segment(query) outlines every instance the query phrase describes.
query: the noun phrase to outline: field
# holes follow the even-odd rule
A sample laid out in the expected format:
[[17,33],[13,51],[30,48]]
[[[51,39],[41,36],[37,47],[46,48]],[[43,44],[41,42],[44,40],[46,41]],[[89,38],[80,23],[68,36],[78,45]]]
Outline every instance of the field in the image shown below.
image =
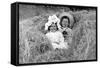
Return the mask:
[[[20,5],[19,8],[19,41],[19,63],[23,64],[24,63],[32,63],[49,62],[55,62],[68,61],[85,60],[92,60],[96,59],[96,10],[94,9],[72,9],[68,7],[50,7],[40,6],[24,5]],[[75,21],[72,25],[73,34],[72,41],[69,47],[69,49],[63,49],[55,50],[53,49],[51,44],[47,38],[46,38],[44,29],[44,25],[47,21],[49,15],[56,14],[60,14],[62,12],[68,12],[73,15]]]

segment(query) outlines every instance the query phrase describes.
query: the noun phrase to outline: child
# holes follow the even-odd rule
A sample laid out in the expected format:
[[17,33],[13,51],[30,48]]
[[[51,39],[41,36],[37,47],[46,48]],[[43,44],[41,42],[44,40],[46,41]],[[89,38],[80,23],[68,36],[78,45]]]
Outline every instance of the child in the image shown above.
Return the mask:
[[60,24],[59,22],[60,26],[60,30],[62,33],[64,37],[64,40],[69,43],[71,43],[72,39],[72,28],[71,30],[70,25],[72,22],[73,18],[70,14],[66,13],[62,13],[64,14],[61,14],[60,19]]
[[[52,16],[51,18],[52,18],[48,23],[47,22],[45,26],[48,31],[46,34],[47,37],[50,41],[54,49],[58,48],[57,49],[67,49],[68,48],[67,42],[66,43],[64,42],[64,38],[61,32],[59,31],[58,25],[57,25],[58,23],[57,22],[60,22],[58,21],[59,19],[58,18],[55,18],[56,16]],[[50,21],[52,21],[50,22]],[[55,20],[54,20],[55,19]],[[58,20],[57,19],[58,19]],[[52,20],[53,20],[53,21]],[[51,23],[51,24],[50,24]],[[49,25],[48,24],[49,24]],[[48,26],[47,26],[48,25]]]

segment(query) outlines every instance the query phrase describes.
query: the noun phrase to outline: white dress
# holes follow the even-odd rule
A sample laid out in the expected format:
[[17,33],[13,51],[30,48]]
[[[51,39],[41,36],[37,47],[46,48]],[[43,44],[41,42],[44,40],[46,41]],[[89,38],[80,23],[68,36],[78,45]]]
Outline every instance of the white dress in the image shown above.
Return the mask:
[[55,31],[57,32],[48,32],[46,35],[49,40],[50,40],[52,45],[54,49],[58,48],[59,49],[67,49],[68,47],[67,43],[65,41],[64,43],[64,38],[61,32],[59,31]]

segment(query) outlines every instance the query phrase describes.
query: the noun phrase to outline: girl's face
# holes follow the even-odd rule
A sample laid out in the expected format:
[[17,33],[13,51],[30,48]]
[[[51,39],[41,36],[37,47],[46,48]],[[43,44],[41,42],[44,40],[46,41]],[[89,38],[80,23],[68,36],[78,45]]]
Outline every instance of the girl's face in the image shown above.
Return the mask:
[[68,20],[69,19],[65,18],[63,19],[61,25],[62,23],[62,27],[67,27],[68,25]]
[[57,31],[57,27],[56,24],[52,24],[50,27],[50,31],[53,32]]

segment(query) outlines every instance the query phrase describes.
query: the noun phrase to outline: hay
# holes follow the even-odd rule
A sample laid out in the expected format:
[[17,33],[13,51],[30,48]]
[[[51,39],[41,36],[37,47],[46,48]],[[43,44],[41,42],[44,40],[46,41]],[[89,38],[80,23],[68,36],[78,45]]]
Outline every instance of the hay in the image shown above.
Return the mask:
[[19,41],[20,39],[19,44],[19,62],[23,64],[24,63],[35,63],[46,62],[63,61],[68,61],[81,60],[85,60],[96,59],[95,52],[96,54],[96,16],[95,12],[89,11],[75,11],[77,12],[72,12],[70,13],[74,16],[75,22],[73,25],[73,29],[72,27],[73,32],[73,36],[71,45],[70,45],[68,50],[62,50],[64,49],[57,50],[53,50],[52,45],[51,45],[49,40],[47,39],[45,35],[46,31],[44,31],[44,25],[47,21],[48,15],[51,15],[48,13],[43,13],[45,14],[44,16],[42,15],[35,16],[31,18],[29,18],[25,20],[21,20],[19,25]]

